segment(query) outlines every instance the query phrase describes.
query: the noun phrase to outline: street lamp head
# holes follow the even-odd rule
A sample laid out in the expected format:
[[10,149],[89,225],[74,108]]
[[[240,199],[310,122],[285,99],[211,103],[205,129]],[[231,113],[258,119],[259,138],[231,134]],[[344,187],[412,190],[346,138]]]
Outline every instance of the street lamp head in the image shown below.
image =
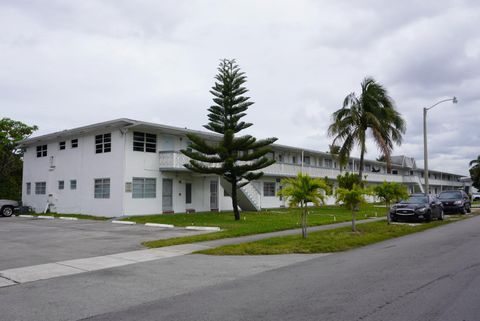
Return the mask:
[[457,97],[454,96],[452,100],[453,103],[456,104],[458,103]]

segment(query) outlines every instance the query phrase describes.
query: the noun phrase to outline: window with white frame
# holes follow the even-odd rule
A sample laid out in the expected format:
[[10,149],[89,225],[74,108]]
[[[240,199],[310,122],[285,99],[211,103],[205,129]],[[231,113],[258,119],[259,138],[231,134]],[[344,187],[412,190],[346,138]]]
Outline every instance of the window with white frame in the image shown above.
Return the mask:
[[70,180],[70,189],[72,190],[76,190],[77,188],[77,180],[73,179],[75,180]]
[[275,182],[264,182],[263,185],[263,193],[265,197],[270,197],[275,196]]
[[111,152],[111,133],[105,133],[107,134],[103,134],[97,135],[95,137],[95,152],[98,153],[104,153]]
[[72,139],[71,142],[71,148],[78,148],[78,139]]
[[133,151],[147,152],[156,153],[156,148],[157,138],[156,134],[152,134],[140,132],[134,132],[133,135]]
[[46,194],[46,182],[36,182],[35,185],[35,194],[38,195],[42,195]]
[[64,188],[64,182],[65,181],[62,180],[58,181],[58,188],[59,190],[63,190]]
[[48,149],[47,145],[41,145],[36,147],[36,153],[37,157],[46,157],[47,155],[47,147]]
[[31,194],[31,182],[27,182],[26,185],[26,194],[29,195]]
[[304,156],[303,159],[303,163],[306,165],[310,165],[311,161],[310,156]]
[[101,199],[106,199],[110,198],[110,178],[97,178],[99,179],[94,179],[94,198]]
[[59,141],[59,150],[65,150],[66,148],[66,143],[65,141],[61,141],[60,143]]
[[156,198],[156,178],[135,178],[135,176],[132,180],[133,189],[132,192],[132,198]]

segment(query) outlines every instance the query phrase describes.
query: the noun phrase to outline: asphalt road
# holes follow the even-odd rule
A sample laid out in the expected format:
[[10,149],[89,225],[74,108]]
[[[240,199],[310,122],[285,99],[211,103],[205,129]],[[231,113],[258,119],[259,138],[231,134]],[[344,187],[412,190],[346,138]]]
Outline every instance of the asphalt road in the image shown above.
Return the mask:
[[354,250],[325,256],[210,257],[199,255],[190,255],[111,269],[0,288],[0,320],[253,320],[423,320],[467,321],[480,320],[480,216],[419,233]]

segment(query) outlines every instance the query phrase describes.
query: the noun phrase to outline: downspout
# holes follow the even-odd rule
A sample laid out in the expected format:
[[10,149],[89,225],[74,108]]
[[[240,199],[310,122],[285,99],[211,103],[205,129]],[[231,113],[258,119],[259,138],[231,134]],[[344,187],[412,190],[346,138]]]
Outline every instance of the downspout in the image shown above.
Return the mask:
[[126,174],[127,162],[126,157],[127,159],[127,134],[130,128],[134,127],[138,125],[136,122],[132,124],[121,128],[120,127],[120,131],[123,137],[123,155],[122,174],[123,180],[122,178],[121,195],[121,216],[125,216],[126,214],[126,206],[125,201],[126,203],[125,193],[126,195],[125,187],[127,180]]

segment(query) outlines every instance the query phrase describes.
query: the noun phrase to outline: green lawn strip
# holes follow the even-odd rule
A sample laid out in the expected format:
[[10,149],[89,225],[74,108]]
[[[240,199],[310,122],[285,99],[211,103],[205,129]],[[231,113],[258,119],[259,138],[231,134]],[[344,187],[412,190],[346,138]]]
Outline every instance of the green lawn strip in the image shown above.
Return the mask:
[[40,213],[27,213],[34,216],[52,216],[56,218],[63,217],[69,217],[81,219],[96,220],[107,220],[112,219],[108,217],[79,214],[68,214],[48,213],[44,213],[46,214]]
[[401,236],[422,231],[465,218],[464,216],[442,221],[434,221],[427,224],[412,225],[404,224],[393,224],[389,225],[382,221],[361,224],[357,226],[358,233],[351,233],[351,227],[346,227],[329,230],[313,232],[309,234],[307,239],[302,239],[301,235],[296,235],[277,237],[252,242],[222,246],[217,248],[195,252],[197,253],[213,255],[269,255],[273,254],[312,253],[326,253],[343,251]]
[[[148,241],[141,244],[151,248],[198,242],[257,234],[300,228],[300,210],[296,209],[276,209],[267,211],[255,212],[241,212],[241,221],[234,221],[233,212],[181,214],[168,214],[130,217],[126,220],[142,223],[150,222],[155,223],[172,224],[176,226],[219,226],[223,231],[213,233],[160,240]],[[309,210],[308,221],[309,226],[314,226],[330,224],[348,221],[351,219],[351,213],[343,208],[335,206],[327,206],[320,208],[312,208]],[[372,206],[368,206],[358,214],[358,219],[370,217],[380,216],[383,212]]]

